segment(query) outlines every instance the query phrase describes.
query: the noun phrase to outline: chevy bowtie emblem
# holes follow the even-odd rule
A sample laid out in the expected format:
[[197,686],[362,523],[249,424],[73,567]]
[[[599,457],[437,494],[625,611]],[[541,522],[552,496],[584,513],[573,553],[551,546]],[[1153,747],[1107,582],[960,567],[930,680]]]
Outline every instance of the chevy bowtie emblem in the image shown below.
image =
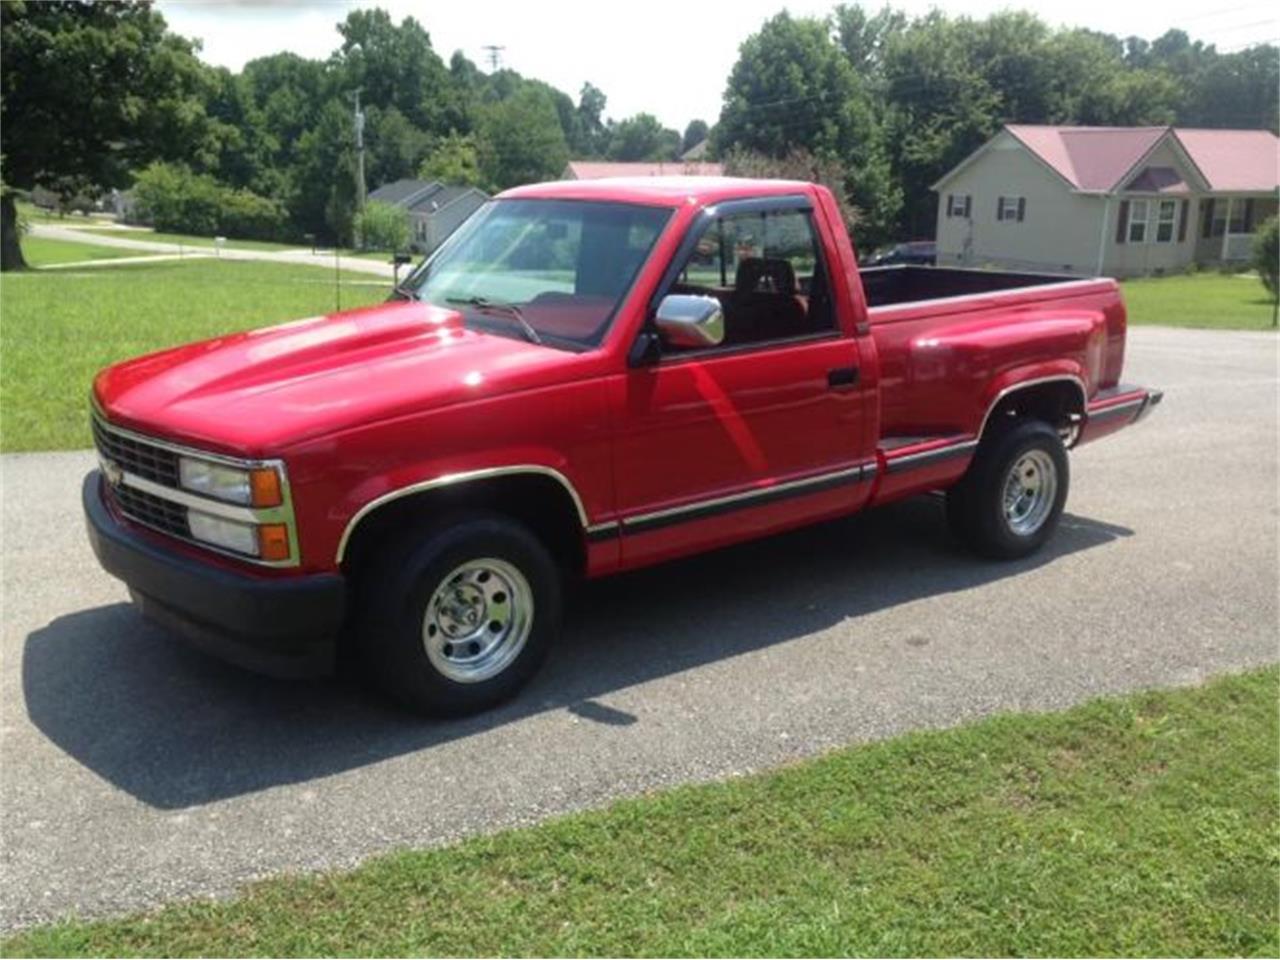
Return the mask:
[[108,483],[113,487],[117,487],[123,482],[123,471],[119,464],[110,460],[102,459],[101,466],[104,475]]

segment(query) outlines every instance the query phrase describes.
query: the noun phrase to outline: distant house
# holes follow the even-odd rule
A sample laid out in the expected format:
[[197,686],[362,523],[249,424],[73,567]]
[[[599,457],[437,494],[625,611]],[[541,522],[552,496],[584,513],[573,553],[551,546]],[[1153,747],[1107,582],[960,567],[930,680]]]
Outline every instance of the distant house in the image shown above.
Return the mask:
[[680,159],[686,162],[698,162],[705,161],[709,147],[709,140],[705,138],[682,153]]
[[473,212],[488,199],[488,194],[474,187],[444,185],[438,182],[412,179],[401,179],[384,185],[369,193],[367,199],[400,207],[407,211],[410,223],[412,246],[421,253],[431,253]]
[[565,180],[579,180],[621,177],[694,176],[723,176],[723,169],[720,164],[714,163],[681,160],[664,162],[621,162],[569,161],[562,175]]
[[937,236],[938,264],[996,266],[1071,273],[1128,276],[1174,272],[1193,264],[1206,265],[1247,261],[1254,232],[1265,219],[1276,214],[1280,141],[1270,131],[1185,129],[1169,127],[1073,127],[1009,125],[933,185],[939,197]]

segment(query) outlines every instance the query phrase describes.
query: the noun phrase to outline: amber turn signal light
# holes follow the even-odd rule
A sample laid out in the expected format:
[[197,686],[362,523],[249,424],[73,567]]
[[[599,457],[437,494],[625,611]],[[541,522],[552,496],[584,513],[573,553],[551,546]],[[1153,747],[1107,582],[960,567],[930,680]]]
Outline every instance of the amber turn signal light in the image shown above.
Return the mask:
[[282,502],[282,494],[279,474],[275,469],[269,468],[255,468],[250,473],[251,502],[254,507],[270,507],[279,506]]
[[268,561],[281,561],[290,559],[290,547],[287,524],[267,524],[258,526],[259,546],[259,558]]

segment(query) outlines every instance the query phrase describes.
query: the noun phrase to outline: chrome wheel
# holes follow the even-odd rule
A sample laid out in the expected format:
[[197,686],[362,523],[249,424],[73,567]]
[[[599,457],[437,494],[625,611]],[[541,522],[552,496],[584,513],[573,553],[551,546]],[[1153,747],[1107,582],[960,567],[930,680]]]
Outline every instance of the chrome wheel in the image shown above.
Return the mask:
[[422,639],[428,658],[437,671],[449,679],[461,683],[476,683],[497,676],[514,661],[526,644],[532,627],[534,611],[533,592],[524,574],[509,562],[495,558],[484,558],[463,563],[445,576],[430,598],[424,615]]
[[1010,531],[1019,536],[1029,536],[1037,532],[1052,512],[1058,489],[1057,469],[1052,457],[1044,450],[1032,449],[1021,455],[1013,464],[1006,476],[1003,489],[1003,509],[1005,521]]

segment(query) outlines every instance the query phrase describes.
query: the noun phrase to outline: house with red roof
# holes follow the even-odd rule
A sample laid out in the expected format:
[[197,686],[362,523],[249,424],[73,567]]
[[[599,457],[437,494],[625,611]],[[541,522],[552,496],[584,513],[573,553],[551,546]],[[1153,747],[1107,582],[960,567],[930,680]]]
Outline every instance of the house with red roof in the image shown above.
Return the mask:
[[1276,214],[1280,174],[1280,140],[1269,131],[1188,129],[1175,127],[1104,127],[1009,125],[932,185],[939,197],[937,240],[938,263],[1125,277],[1176,272],[1195,264],[1205,266],[1243,262],[1251,255],[1252,235],[1263,221]]

